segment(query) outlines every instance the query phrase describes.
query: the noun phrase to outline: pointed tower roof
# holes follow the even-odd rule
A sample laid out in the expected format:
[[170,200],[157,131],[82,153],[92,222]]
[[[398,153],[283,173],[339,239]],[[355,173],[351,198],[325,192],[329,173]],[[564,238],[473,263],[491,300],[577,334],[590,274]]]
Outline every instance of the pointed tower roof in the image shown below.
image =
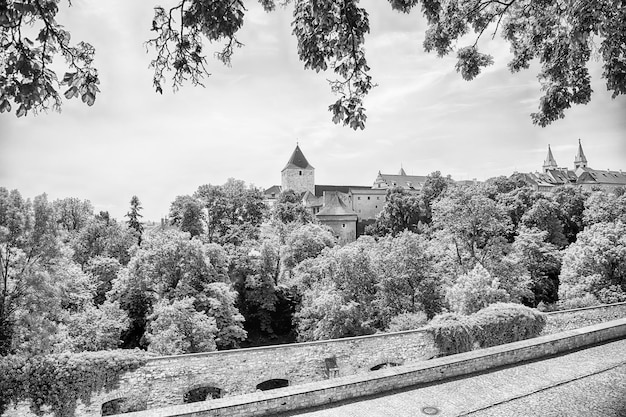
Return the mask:
[[544,172],[550,169],[556,169],[558,166],[554,157],[551,151],[550,145],[548,145],[548,153],[543,165]]
[[283,171],[288,168],[303,169],[315,169],[308,162],[298,145],[297,145],[290,158],[287,164],[283,169]]
[[587,159],[585,155],[584,154],[582,147],[581,141],[579,138],[579,143],[578,150],[577,155],[576,153],[574,164],[576,168],[581,167],[586,167],[587,165]]
[[401,168],[398,174],[398,175],[405,176],[407,175],[405,171],[401,165]]

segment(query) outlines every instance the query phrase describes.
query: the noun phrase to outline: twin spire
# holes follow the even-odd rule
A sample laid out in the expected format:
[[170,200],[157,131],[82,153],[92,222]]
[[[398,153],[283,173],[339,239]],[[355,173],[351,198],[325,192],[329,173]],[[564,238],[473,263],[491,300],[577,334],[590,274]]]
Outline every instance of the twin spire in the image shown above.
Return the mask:
[[[582,168],[587,167],[587,159],[583,151],[582,146],[580,138],[579,140],[578,152],[575,157],[574,164],[575,168],[583,167]],[[548,153],[543,165],[544,172],[548,172],[546,171],[559,168],[554,157],[551,150],[550,145],[548,145]]]

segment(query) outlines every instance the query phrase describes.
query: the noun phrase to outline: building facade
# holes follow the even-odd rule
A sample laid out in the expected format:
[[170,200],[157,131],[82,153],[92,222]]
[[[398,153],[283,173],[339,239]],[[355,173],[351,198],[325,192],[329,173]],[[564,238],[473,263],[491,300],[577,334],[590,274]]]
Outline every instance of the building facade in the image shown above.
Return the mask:
[[582,144],[579,138],[578,150],[574,158],[574,169],[559,167],[548,144],[548,152],[542,168],[542,172],[526,173],[521,174],[524,181],[536,190],[544,192],[552,192],[556,187],[566,185],[576,185],[589,190],[597,189],[612,190],[621,187],[626,187],[626,175],[623,171],[603,170],[594,169],[589,167],[587,158],[583,150]]

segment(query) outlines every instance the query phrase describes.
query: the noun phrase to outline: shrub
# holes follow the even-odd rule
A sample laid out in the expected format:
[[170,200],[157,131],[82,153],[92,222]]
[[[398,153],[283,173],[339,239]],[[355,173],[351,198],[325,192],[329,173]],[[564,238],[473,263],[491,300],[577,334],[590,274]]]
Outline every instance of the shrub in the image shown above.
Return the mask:
[[474,340],[480,348],[505,344],[538,336],[542,331],[546,323],[545,315],[537,310],[519,304],[507,303],[496,303],[485,308],[472,315],[471,318]]
[[464,316],[453,313],[444,313],[433,318],[427,328],[433,333],[435,345],[439,350],[439,356],[445,356],[465,352],[471,350],[473,346],[473,331],[472,324],[468,316]]
[[428,321],[427,317],[425,313],[420,311],[421,312],[409,313],[403,313],[398,315],[391,318],[387,331],[392,332],[411,330],[419,328],[425,325]]
[[0,357],[0,386],[2,394],[0,402],[0,415],[10,406],[24,400],[30,402],[31,412],[41,416],[44,408],[49,407],[55,417],[70,417],[74,415],[78,399],[89,404],[92,393],[104,389],[109,390],[115,388],[121,375],[126,372],[135,370],[144,365],[148,357],[143,351],[113,351],[86,352],[75,354],[67,353],[36,356],[28,358],[17,356]]
[[586,295],[579,297],[562,300],[557,301],[557,310],[565,310],[581,308],[595,306],[600,305],[599,300],[594,295],[590,294],[586,294]]

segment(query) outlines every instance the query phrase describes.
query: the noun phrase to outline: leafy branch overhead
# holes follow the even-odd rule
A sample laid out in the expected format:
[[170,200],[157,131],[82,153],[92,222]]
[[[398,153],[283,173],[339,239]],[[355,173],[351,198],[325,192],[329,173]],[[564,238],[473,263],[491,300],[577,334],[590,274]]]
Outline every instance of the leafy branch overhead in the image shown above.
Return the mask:
[[[614,98],[626,92],[626,2],[618,0],[421,0],[421,11],[427,22],[424,44],[425,50],[441,56],[456,52],[457,60],[456,69],[466,81],[475,78],[484,67],[493,64],[493,57],[478,50],[478,41],[486,35],[493,38],[499,33],[510,45],[513,56],[507,67],[513,72],[528,68],[534,58],[542,65],[538,77],[542,91],[537,112],[531,115],[534,123],[545,126],[561,118],[572,104],[587,104],[592,92],[587,64],[592,57],[602,60],[604,79]],[[60,110],[61,102],[58,90],[64,85],[68,87],[64,94],[68,98],[79,97],[89,105],[93,104],[98,88],[97,70],[91,66],[94,49],[83,41],[72,47],[69,33],[55,21],[59,0],[10,0],[0,5],[1,48],[0,85],[0,112],[11,111],[13,102],[17,116],[50,108]],[[298,41],[298,54],[306,69],[334,72],[334,79],[329,80],[331,91],[339,98],[329,106],[333,121],[358,129],[364,129],[366,118],[364,98],[374,86],[365,54],[365,36],[370,31],[368,11],[355,0],[259,0],[265,10],[271,12],[278,6],[293,6],[292,32]],[[243,0],[177,0],[172,8],[155,7],[152,26],[155,36],[146,42],[147,50],[154,54],[151,64],[154,70],[153,84],[157,92],[162,93],[166,77],[170,77],[175,90],[187,81],[199,86],[208,75],[205,43],[219,43],[222,49],[215,55],[218,60],[229,66],[236,48],[243,46],[236,36],[243,24],[246,10]],[[60,82],[48,66],[59,53],[65,58],[68,71]],[[408,14],[419,5],[419,0],[389,0],[392,9]],[[34,40],[25,34],[38,33]],[[470,44],[462,44],[469,35]]]

